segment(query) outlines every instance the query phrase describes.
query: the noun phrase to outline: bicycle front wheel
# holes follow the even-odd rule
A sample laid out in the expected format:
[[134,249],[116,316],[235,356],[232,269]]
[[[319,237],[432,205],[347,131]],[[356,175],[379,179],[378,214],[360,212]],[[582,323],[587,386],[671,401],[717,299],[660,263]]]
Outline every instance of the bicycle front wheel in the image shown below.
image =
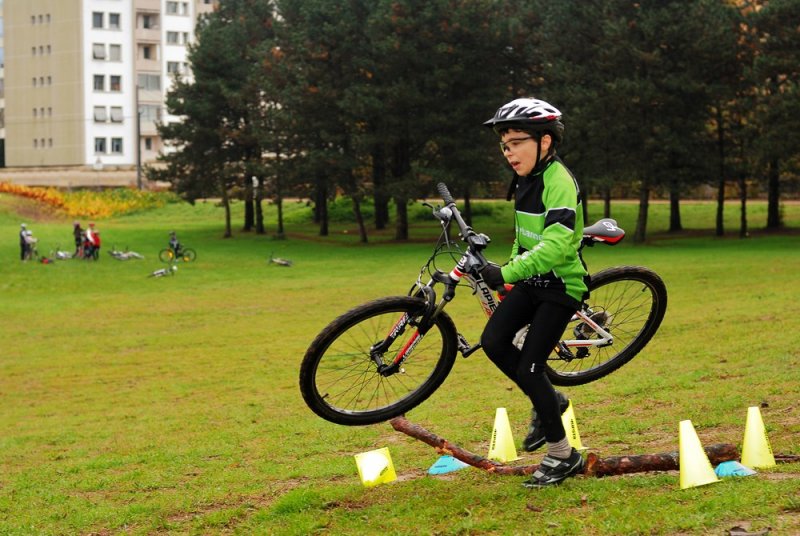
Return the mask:
[[174,251],[171,249],[162,249],[159,253],[159,259],[161,262],[168,263],[173,261],[175,257]]
[[[333,423],[345,425],[365,425],[385,421],[403,414],[426,400],[442,383],[451,370],[455,360],[457,348],[457,334],[452,320],[445,312],[440,312],[428,332],[415,342],[418,323],[426,309],[425,300],[413,297],[390,297],[372,301],[355,308],[336,319],[319,334],[306,352],[300,371],[300,388],[306,404],[319,416]],[[390,365],[400,351],[408,348],[412,350],[397,372],[388,375],[379,373],[376,357]],[[406,314],[409,322],[388,348],[378,352],[372,349],[395,331]]]
[[[591,276],[590,296],[587,302],[591,318],[613,336],[613,341],[610,345],[572,348],[552,355],[548,361],[547,373],[553,384],[561,386],[583,385],[603,377],[618,369],[638,354],[657,331],[663,319],[667,305],[667,292],[663,280],[651,269],[635,266],[622,266],[605,269]],[[585,323],[571,322],[561,339],[595,339],[599,336]]]
[[181,251],[181,252],[180,256],[184,263],[185,262],[191,262],[195,260],[196,258],[196,251],[190,248],[186,248]]

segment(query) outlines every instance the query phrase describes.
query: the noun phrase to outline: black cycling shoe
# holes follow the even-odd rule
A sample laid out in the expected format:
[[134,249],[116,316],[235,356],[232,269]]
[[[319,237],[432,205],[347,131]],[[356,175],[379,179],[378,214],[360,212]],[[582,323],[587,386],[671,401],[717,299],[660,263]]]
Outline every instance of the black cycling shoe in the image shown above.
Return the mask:
[[[532,409],[531,423],[528,430],[528,434],[523,441],[522,445],[522,449],[528,452],[532,452],[536,450],[544,444],[546,440],[544,431],[541,426],[541,419],[539,418],[535,409]],[[569,406],[569,399],[562,393],[556,390],[556,395],[558,399],[560,412],[562,416]]]
[[528,481],[523,482],[523,486],[530,488],[540,488],[559,484],[567,478],[583,471],[585,463],[579,452],[573,448],[569,457],[565,460],[549,456],[545,456],[537,469]]

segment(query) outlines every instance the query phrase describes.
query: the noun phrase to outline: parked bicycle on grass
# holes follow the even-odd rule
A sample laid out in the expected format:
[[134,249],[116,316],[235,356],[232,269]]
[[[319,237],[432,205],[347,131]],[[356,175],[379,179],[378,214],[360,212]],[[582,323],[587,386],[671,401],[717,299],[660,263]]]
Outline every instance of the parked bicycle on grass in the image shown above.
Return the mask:
[[196,260],[196,253],[194,249],[183,246],[177,238],[175,231],[170,231],[169,247],[161,250],[159,253],[159,257],[160,261],[166,263],[178,261],[189,262]]

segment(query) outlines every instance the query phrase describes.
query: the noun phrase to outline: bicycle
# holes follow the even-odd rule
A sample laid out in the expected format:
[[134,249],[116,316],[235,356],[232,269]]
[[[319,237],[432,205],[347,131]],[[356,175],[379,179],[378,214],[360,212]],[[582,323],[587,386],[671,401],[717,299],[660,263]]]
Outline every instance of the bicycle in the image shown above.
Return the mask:
[[144,259],[144,256],[134,251],[129,250],[128,246],[124,251],[116,250],[116,246],[112,246],[111,250],[107,252],[115,259],[123,261],[133,259]]
[[197,259],[195,250],[191,248],[180,247],[176,250],[169,248],[162,249],[159,253],[159,259],[161,262],[168,263],[179,261],[188,262],[192,262]]
[[[333,423],[345,425],[366,425],[385,421],[403,414],[422,403],[439,388],[453,367],[458,351],[466,358],[480,348],[480,343],[470,344],[443,308],[454,298],[457,286],[468,285],[489,317],[500,303],[478,272],[487,262],[482,253],[491,239],[467,226],[446,186],[441,182],[437,187],[445,205],[434,207],[426,203],[443,228],[440,238],[407,295],[380,298],[356,307],[335,319],[318,334],[306,352],[300,368],[300,389],[306,404],[319,416]],[[559,386],[577,386],[597,380],[620,368],[642,350],[659,328],[667,307],[667,291],[662,279],[650,269],[639,266],[619,266],[603,270],[591,276],[590,297],[574,315],[561,340],[548,360],[547,373],[552,383]],[[603,219],[584,229],[581,248],[598,244],[617,245],[626,235],[613,219]],[[460,239],[467,244],[465,251],[448,237],[451,221],[458,225]],[[444,271],[437,269],[437,259],[443,255],[456,266]],[[514,339],[520,348],[528,328],[522,328]],[[445,287],[441,297],[437,299],[436,284]]]

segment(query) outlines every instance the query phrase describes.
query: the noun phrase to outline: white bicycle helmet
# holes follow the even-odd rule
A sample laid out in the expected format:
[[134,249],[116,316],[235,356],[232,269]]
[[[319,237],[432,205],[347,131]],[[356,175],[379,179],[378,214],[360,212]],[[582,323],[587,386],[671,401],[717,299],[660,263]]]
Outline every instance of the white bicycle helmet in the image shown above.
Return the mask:
[[561,120],[563,115],[557,108],[545,101],[533,98],[518,98],[500,107],[496,112],[495,116],[482,124],[492,128],[496,131],[509,128],[533,132],[550,133],[559,144],[563,139],[564,125]]

